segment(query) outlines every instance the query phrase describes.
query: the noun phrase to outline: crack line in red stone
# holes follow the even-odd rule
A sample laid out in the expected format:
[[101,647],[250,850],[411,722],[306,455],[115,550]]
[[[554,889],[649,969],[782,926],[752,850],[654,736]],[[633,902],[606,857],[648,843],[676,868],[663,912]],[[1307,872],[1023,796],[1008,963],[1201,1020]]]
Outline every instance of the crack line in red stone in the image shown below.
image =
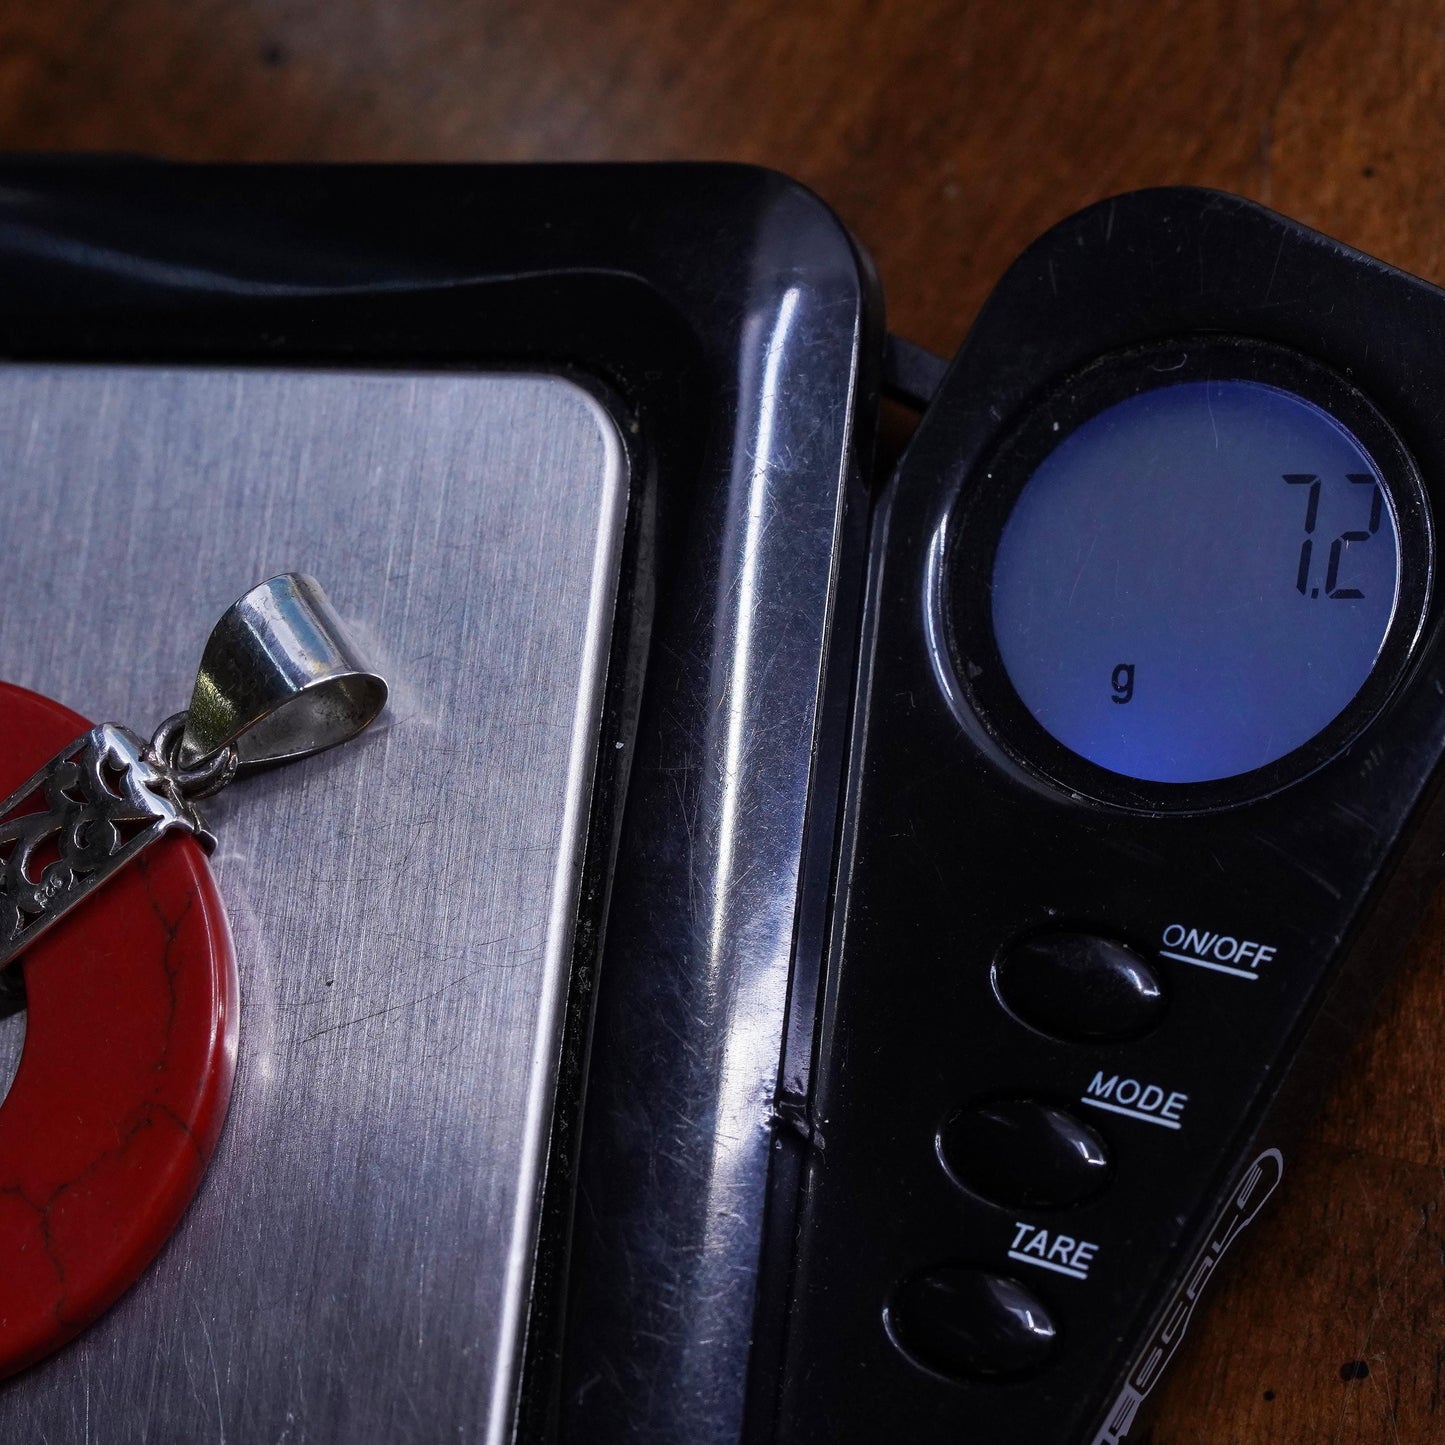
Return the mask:
[[[190,1124],[159,1098],[148,1094],[122,1123],[122,1133],[116,1145],[96,1155],[80,1174],[55,1188],[42,1204],[34,1202],[19,1184],[0,1186],[0,1195],[13,1195],[37,1213],[43,1247],[60,1287],[52,1311],[58,1324],[67,1330],[85,1323],[85,1318],[71,1319],[66,1314],[69,1281],[64,1258],[52,1231],[52,1212],[69,1192],[80,1187],[108,1163],[124,1155],[144,1130],[155,1126],[158,1114],[171,1122],[193,1149],[198,1165],[204,1168],[205,1156]],[[147,860],[138,860],[137,867],[145,879],[147,899],[166,936],[161,962],[168,989],[168,1015],[157,1073],[166,1070],[178,1004],[175,981],[181,969],[171,961],[172,951],[196,900],[195,892],[189,893],[179,916],[172,922],[156,897]]]

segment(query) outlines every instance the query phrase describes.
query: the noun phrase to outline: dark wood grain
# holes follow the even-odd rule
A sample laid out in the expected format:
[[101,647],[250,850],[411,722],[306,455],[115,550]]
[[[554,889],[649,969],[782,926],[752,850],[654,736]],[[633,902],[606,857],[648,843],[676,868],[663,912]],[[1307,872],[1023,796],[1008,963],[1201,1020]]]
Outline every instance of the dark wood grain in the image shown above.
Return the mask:
[[[836,206],[878,260],[895,329],[942,352],[953,349],[999,271],[1037,232],[1081,205],[1121,189],[1174,181],[1220,186],[1257,199],[1416,273],[1439,281],[1445,268],[1445,11],[1428,0],[1260,4],[1135,0],[1069,5],[1047,0],[691,4],[681,1],[260,0],[254,3],[13,1],[0,14],[0,142],[11,148],[115,149],[214,159],[459,159],[728,158],[774,165],[810,183]],[[1153,1445],[1421,1442],[1445,1438],[1445,1231],[1444,910],[1437,909],[1289,1172],[1281,1201],[1256,1227],[1210,1313],[1197,1323],[1153,1428]]]

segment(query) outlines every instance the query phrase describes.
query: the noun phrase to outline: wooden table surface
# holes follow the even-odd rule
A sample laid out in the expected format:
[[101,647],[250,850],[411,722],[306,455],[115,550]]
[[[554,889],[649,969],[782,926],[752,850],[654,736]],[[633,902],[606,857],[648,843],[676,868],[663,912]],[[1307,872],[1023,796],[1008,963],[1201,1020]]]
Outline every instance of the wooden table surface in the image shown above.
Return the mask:
[[[978,0],[687,4],[684,0],[130,0],[12,0],[0,10],[0,145],[10,149],[121,150],[210,159],[737,159],[772,165],[807,181],[837,208],[878,261],[894,330],[944,353],[953,350],[996,276],[1036,233],[1078,207],[1113,192],[1160,183],[1197,183],[1241,192],[1423,277],[1445,279],[1445,6],[1424,0],[1192,3],[1188,0]],[[1152,1445],[1445,1441],[1445,1128],[1444,908],[1438,905],[1289,1169],[1283,1194],[1242,1245],[1229,1282],[1195,1326],[1152,1428]]]

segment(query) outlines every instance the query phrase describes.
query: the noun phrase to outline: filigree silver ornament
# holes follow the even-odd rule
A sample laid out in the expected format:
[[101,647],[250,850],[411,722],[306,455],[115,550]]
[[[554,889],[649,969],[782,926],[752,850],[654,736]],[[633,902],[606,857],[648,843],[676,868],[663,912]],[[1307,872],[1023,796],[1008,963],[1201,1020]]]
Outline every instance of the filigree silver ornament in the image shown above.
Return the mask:
[[209,851],[216,842],[195,805],[245,773],[304,757],[348,740],[371,724],[385,705],[388,684],[365,661],[317,581],[301,574],[282,574],[252,589],[228,609],[208,640],[189,709],[164,721],[148,743],[126,727],[108,723],[95,727],[57,755],[0,806],[0,969],[17,958],[29,945],[154,842],[175,829],[189,833]]

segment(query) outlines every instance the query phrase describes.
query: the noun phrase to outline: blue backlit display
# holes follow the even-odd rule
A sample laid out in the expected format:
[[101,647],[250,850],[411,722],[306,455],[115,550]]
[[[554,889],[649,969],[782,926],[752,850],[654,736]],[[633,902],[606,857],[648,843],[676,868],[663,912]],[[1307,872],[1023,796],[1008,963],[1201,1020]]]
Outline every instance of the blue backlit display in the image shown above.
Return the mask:
[[1389,629],[1400,586],[1397,520],[1375,463],[1352,434],[1319,406],[1279,387],[1247,380],[1201,380],[1161,386],[1115,403],[1063,436],[1022,488],[1000,538],[992,580],[992,615],[997,645],[1014,690],[1043,728],[1071,751],[1112,772],[1152,782],[1196,783],[1233,777],[1274,762],[1309,741],[1343,711],[1369,675]]

